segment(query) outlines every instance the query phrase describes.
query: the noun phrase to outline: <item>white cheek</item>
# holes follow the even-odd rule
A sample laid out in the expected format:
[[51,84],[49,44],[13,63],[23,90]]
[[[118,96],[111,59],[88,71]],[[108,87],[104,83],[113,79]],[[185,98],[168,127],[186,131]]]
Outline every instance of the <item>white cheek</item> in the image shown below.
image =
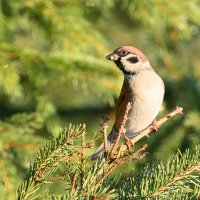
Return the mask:
[[[134,63],[129,63],[131,62],[127,61],[128,57],[124,58],[121,58],[123,64],[126,71],[134,71],[139,69],[141,65],[141,63],[140,62]],[[130,57],[132,57],[131,55]]]

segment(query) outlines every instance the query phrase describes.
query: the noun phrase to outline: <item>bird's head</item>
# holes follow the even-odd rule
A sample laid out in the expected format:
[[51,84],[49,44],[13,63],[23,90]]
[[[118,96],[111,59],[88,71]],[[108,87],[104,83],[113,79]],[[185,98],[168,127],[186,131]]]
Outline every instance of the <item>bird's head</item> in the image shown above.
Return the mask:
[[119,48],[118,48],[112,53],[106,56],[106,59],[113,61],[114,61],[118,68],[126,75],[133,75],[140,71],[145,70],[150,70],[152,69],[150,65],[146,56],[138,49],[134,47],[128,46],[124,46]]

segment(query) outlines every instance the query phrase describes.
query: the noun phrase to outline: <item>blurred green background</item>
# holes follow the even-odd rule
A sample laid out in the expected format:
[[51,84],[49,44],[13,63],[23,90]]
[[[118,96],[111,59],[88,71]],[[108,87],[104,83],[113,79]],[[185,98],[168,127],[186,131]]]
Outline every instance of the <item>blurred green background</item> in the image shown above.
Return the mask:
[[[144,139],[142,143],[147,142],[150,155],[142,162],[147,162],[166,159],[173,155],[179,148],[182,152],[187,148],[200,143],[200,23],[200,0],[175,0],[171,1],[155,0],[44,0],[0,0],[0,27],[0,178],[0,199],[14,199],[16,190],[25,175],[39,148],[52,136],[57,136],[62,129],[70,123],[86,123],[87,129],[87,139],[89,140],[93,137],[95,132],[99,135],[101,116],[106,113],[110,116],[109,126],[112,127],[115,105],[122,84],[123,76],[113,63],[106,61],[105,56],[119,46],[128,45],[134,46],[142,50],[148,57],[150,62],[156,71],[164,80],[166,87],[166,92],[163,106],[160,116],[165,115],[177,105],[184,107],[184,115],[174,118],[162,126],[160,130],[148,139]],[[98,139],[96,146],[101,142],[101,138]]]

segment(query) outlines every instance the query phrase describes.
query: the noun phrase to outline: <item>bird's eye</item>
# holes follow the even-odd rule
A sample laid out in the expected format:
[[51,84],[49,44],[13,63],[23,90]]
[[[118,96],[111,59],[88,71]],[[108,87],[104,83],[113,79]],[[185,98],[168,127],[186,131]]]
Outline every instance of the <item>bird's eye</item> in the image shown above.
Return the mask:
[[120,53],[120,57],[121,55],[122,57],[127,55],[129,53],[126,51],[121,51]]

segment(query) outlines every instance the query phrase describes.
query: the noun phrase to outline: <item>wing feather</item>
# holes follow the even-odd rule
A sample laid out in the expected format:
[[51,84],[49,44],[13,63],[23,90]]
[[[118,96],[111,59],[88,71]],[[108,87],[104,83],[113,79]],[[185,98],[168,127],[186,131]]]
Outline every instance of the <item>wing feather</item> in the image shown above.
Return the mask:
[[115,118],[115,122],[113,127],[117,132],[122,122],[123,116],[125,111],[126,105],[128,102],[127,103],[128,98],[127,100],[126,89],[124,85],[121,90],[117,104]]

